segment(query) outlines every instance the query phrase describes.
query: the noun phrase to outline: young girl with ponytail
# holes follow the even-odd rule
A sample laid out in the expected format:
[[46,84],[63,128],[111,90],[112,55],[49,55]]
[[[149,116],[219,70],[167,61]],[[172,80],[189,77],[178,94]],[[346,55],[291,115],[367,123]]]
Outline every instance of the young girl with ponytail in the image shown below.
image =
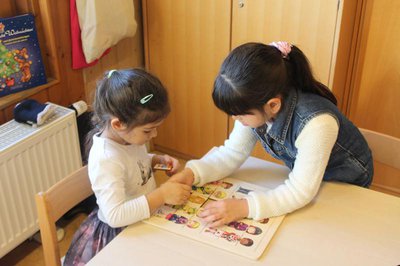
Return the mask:
[[373,173],[373,166],[371,153],[367,143],[356,126],[338,110],[336,98],[328,88],[314,78],[307,58],[299,48],[286,42],[275,42],[268,45],[260,43],[246,43],[234,49],[224,61],[215,82],[212,96],[216,106],[236,120],[233,131],[223,145],[202,159],[189,161],[184,170],[171,178],[187,184],[201,185],[224,177],[235,171],[250,155],[257,141],[261,142],[266,152],[285,163],[290,170],[288,177],[283,184],[266,192],[250,192],[245,199],[229,199],[208,204],[200,214],[210,227],[216,227],[244,217],[252,218],[256,220],[290,213],[308,204],[317,194],[322,181],[337,181],[367,187],[371,184]]

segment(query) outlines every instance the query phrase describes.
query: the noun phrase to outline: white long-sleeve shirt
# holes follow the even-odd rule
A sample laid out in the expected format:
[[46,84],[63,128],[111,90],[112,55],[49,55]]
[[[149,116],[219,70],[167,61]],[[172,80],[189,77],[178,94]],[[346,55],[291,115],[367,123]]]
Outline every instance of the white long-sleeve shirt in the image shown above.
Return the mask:
[[[296,140],[295,145],[298,150],[294,166],[288,177],[283,184],[273,189],[266,192],[250,192],[247,198],[249,209],[248,217],[258,220],[264,218],[282,215],[291,212],[304,206],[310,202],[318,192],[332,149],[336,141],[338,135],[339,127],[336,119],[329,114],[322,114],[313,118],[306,124]],[[194,184],[201,185],[227,176],[237,170],[250,155],[258,139],[250,127],[243,126],[240,122],[236,121],[232,132],[224,144],[211,153],[198,160],[191,160],[185,165],[193,171],[195,177]]]
[[89,176],[97,201],[99,208],[98,215],[99,219],[112,227],[122,227],[150,217],[149,206],[145,195],[156,188],[156,184],[151,167],[152,156],[148,154],[145,145],[122,145],[103,137],[93,136],[93,145],[90,151],[88,165]]

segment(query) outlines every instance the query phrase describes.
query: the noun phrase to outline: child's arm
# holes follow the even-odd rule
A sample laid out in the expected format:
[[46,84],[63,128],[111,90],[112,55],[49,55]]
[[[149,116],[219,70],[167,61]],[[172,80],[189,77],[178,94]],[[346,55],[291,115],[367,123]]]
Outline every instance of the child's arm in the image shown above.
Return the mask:
[[320,115],[313,119],[306,125],[296,141],[296,145],[298,152],[296,159],[295,166],[285,183],[272,190],[265,192],[250,192],[246,199],[238,200],[233,199],[214,202],[204,207],[204,211],[199,215],[204,221],[211,222],[210,226],[219,226],[239,218],[248,217],[256,220],[284,214],[291,212],[304,206],[310,202],[318,191],[327,164],[338,133],[338,125],[336,119],[329,115]]
[[294,211],[307,205],[316,195],[320,187],[330,156],[338,135],[339,127],[336,119],[332,116],[328,114],[322,114],[315,117],[308,122],[298,136],[295,143],[297,150],[296,159],[292,170],[284,183],[272,190],[264,192],[250,192],[247,199],[249,207],[249,217],[256,220],[286,214]]
[[126,193],[126,180],[125,176],[126,172],[125,168],[120,159],[112,159],[105,157],[96,160],[92,160],[89,166],[89,174],[93,190],[96,196],[97,203],[101,211],[102,220],[112,227],[121,227],[129,225],[150,217],[152,211],[158,207],[165,203],[176,204],[180,204],[186,201],[190,194],[191,187],[180,183],[165,184],[149,193],[133,198],[128,197]]
[[188,200],[191,191],[191,187],[187,185],[175,182],[171,182],[167,181],[158,188],[154,190],[146,195],[146,196],[151,214],[159,207],[164,204],[180,205],[184,203]]
[[191,160],[187,162],[186,167],[191,169],[194,174],[194,184],[201,186],[209,182],[221,179],[229,175],[238,169],[250,155],[257,141],[257,138],[250,127],[243,126],[239,121],[235,121],[234,128],[229,136],[229,139],[225,141],[223,146],[220,146],[211,151],[198,160]]

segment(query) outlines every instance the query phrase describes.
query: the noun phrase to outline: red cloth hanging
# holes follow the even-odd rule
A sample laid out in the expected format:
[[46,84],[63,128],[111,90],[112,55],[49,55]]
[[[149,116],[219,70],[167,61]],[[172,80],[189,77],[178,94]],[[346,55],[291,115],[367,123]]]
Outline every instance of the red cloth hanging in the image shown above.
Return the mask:
[[[95,65],[98,61],[98,59],[88,64],[85,59],[85,57],[82,49],[81,32],[77,10],[76,5],[76,0],[70,0],[70,18],[71,36],[72,58],[72,69],[78,69],[83,68]],[[110,52],[111,48],[109,48],[102,54],[101,58]]]

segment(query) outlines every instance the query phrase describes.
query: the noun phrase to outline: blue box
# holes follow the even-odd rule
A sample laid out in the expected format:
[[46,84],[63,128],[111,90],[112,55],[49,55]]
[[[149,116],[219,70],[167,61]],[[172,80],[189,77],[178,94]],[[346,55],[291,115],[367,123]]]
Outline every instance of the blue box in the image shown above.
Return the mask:
[[38,86],[47,83],[45,71],[42,58],[37,36],[34,17],[31,13],[8,18],[0,18],[0,97]]

